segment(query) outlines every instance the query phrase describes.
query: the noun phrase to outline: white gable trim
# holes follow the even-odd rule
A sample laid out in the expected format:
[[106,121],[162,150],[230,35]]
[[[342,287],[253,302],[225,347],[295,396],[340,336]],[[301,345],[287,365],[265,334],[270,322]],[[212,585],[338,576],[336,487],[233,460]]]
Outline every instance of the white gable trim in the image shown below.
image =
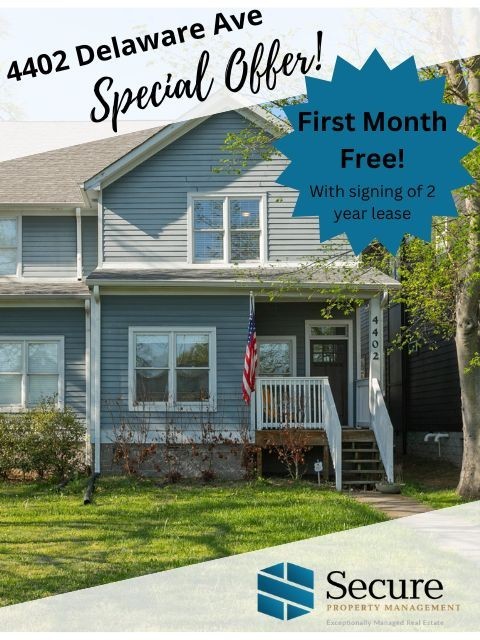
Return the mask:
[[112,183],[122,176],[130,171],[153,155],[193,129],[208,118],[205,117],[178,123],[170,124],[152,136],[88,180],[83,185],[83,189],[86,191],[94,190],[105,187]]
[[[83,190],[87,192],[108,186],[160,151],[210,118],[219,114],[215,113],[185,121],[168,125],[138,146],[86,181],[83,185]],[[259,107],[251,106],[232,110],[274,135],[278,133],[279,128],[290,129],[282,121]]]

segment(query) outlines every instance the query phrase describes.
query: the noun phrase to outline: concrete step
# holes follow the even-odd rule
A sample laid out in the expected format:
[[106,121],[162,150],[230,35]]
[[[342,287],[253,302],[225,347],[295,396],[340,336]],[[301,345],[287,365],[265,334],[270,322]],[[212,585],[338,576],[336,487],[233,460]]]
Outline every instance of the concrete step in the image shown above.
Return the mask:
[[380,464],[381,462],[382,461],[378,458],[348,458],[343,458],[343,462],[346,463],[371,463]]

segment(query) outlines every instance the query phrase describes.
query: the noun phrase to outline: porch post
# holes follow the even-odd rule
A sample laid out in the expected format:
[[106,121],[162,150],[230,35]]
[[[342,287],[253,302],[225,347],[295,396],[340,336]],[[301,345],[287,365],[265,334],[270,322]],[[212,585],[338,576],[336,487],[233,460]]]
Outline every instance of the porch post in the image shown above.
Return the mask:
[[369,387],[370,392],[369,395],[371,397],[372,379],[377,378],[381,388],[383,388],[384,353],[383,340],[383,313],[381,305],[381,296],[379,295],[370,299],[369,308]]

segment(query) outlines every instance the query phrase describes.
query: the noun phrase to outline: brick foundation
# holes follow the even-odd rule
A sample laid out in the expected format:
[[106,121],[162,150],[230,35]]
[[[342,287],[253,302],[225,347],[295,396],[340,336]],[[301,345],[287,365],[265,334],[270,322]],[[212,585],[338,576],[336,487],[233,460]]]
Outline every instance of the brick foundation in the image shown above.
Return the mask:
[[[215,445],[213,451],[209,452],[207,446],[198,444],[193,452],[191,446],[181,445],[175,445],[167,450],[165,445],[158,445],[155,455],[147,459],[141,466],[140,471],[142,475],[153,477],[165,477],[172,472],[178,472],[182,478],[202,478],[202,472],[212,469],[215,478],[221,479],[234,480],[245,477],[245,471],[242,465],[242,445],[227,445],[221,444]],[[122,475],[122,465],[113,461],[114,449],[114,444],[101,444],[101,473],[107,475]]]

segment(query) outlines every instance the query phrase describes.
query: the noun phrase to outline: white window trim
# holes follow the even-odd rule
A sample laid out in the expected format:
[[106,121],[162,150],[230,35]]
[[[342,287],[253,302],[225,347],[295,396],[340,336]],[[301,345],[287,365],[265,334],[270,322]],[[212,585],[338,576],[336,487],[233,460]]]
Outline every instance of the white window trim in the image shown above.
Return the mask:
[[[216,354],[216,327],[170,326],[166,327],[160,326],[129,326],[128,368],[128,407],[129,411],[157,410],[162,411],[199,411],[207,409],[211,411],[216,411],[216,393],[217,377]],[[210,337],[209,342],[209,400],[204,402],[178,402],[174,400],[176,392],[175,383],[175,351],[173,338],[176,333],[194,334],[201,333],[208,333]],[[137,334],[160,335],[169,334],[169,387],[170,391],[168,402],[147,402],[136,404],[135,399],[136,378],[135,373],[136,351],[136,342],[135,338]]]
[[33,342],[56,342],[58,345],[58,383],[57,408],[64,408],[65,378],[65,368],[64,347],[65,341],[64,336],[58,336],[54,335],[50,336],[24,335],[0,335],[0,342],[24,342],[23,355],[24,361],[22,375],[22,405],[0,405],[0,411],[7,413],[19,413],[27,411],[30,407],[27,406],[26,399],[27,391],[26,387],[27,367],[26,361],[27,357],[27,353],[26,344]]
[[[353,424],[353,397],[354,393],[353,344],[355,337],[353,333],[353,320],[334,319],[328,320],[305,320],[305,366],[306,376],[310,378],[310,342],[313,340],[346,340],[348,343],[347,347],[348,361],[347,381],[348,421],[349,426]],[[338,335],[311,336],[311,328],[315,326],[345,326],[347,329],[347,336]]]
[[[296,337],[295,335],[275,336],[257,336],[257,341],[258,345],[265,343],[272,343],[284,341],[290,341],[292,344],[292,355],[291,353],[292,361],[292,371],[291,376],[284,376],[287,377],[296,377],[297,373],[297,354]],[[258,377],[274,377],[268,375],[264,376],[259,373]]]
[[16,270],[15,274],[0,275],[0,280],[13,278],[17,278],[21,277],[23,272],[22,259],[22,243],[23,239],[22,232],[22,216],[18,214],[14,213],[0,212],[0,219],[9,219],[16,220],[17,226],[17,261]]
[[[187,225],[188,229],[187,238],[187,263],[202,266],[207,266],[211,265],[220,266],[224,266],[235,264],[249,266],[254,265],[265,264],[268,260],[267,204],[267,193],[251,192],[243,192],[219,191],[213,193],[191,192],[187,193]],[[259,199],[259,259],[251,261],[241,261],[237,263],[233,263],[230,259],[231,252],[230,241],[230,227],[229,204],[229,199]],[[210,200],[223,200],[223,260],[213,260],[206,262],[195,262],[194,257],[194,235],[193,212],[195,200]]]

